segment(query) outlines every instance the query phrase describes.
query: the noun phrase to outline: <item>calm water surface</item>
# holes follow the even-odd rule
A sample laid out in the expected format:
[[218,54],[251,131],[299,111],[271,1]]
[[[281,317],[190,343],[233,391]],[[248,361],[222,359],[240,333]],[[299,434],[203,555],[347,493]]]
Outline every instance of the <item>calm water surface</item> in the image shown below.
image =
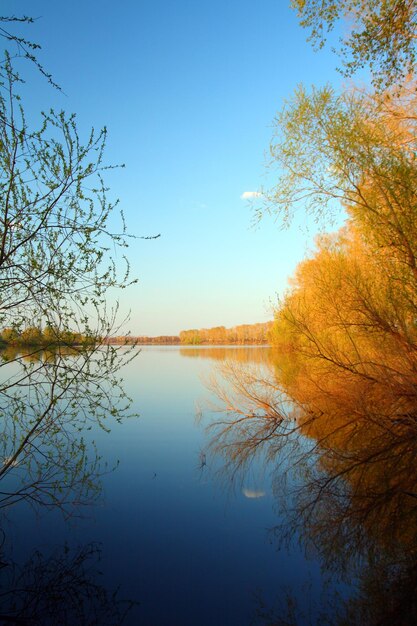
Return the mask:
[[262,362],[267,356],[269,348],[189,348],[152,346],[143,348],[137,358],[123,369],[126,389],[139,416],[113,426],[110,435],[99,430],[94,435],[100,454],[112,465],[120,460],[119,467],[102,478],[103,494],[97,505],[73,512],[78,516],[65,521],[58,511],[42,511],[35,513],[22,503],[9,512],[4,527],[8,547],[15,561],[23,563],[36,548],[46,555],[67,545],[67,550],[93,542],[100,544],[101,555],[99,584],[109,589],[119,588],[119,597],[139,601],[123,623],[155,626],[243,626],[255,622],[261,605],[273,606],[282,595],[285,585],[304,603],[304,585],[309,584],[317,594],[321,584],[318,564],[314,559],[306,560],[296,544],[291,550],[280,550],[271,530],[283,516],[272,493],[270,473],[255,465],[250,473],[231,485],[209,458],[205,466],[202,451],[207,443],[207,433],[196,417],[199,406],[206,405],[210,395],[205,383],[216,362],[226,357],[243,361]]

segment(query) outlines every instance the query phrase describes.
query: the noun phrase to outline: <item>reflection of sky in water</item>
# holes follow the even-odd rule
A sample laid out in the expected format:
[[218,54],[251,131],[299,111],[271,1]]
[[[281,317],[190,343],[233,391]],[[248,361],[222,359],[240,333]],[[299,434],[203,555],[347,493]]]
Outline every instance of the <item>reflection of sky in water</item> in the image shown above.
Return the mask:
[[34,516],[24,504],[11,512],[4,528],[9,539],[13,538],[14,558],[25,558],[34,547],[46,551],[49,546],[97,541],[103,543],[103,582],[112,587],[121,586],[120,596],[140,600],[140,607],[132,613],[131,624],[145,623],[154,626],[170,624],[212,626],[249,624],[256,605],[254,594],[259,592],[267,604],[273,604],[281,583],[297,589],[310,576],[318,582],[318,565],[306,562],[297,548],[290,554],[278,550],[267,531],[278,522],[269,480],[254,469],[252,476],[235,490],[228,489],[211,474],[209,465],[201,467],[201,451],[205,443],[205,431],[195,423],[196,403],[208,395],[200,379],[210,373],[213,363],[211,358],[184,358],[177,347],[146,347],[123,372],[127,391],[141,416],[114,426],[110,435],[100,431],[93,433],[100,453],[112,464],[119,458],[121,464],[116,471],[104,477],[104,499],[95,507],[84,510],[86,518],[65,523],[57,512],[42,511],[39,517]]
[[247,498],[251,499],[255,499],[264,497],[267,494],[263,491],[251,489],[247,487],[243,487],[242,490],[243,495]]

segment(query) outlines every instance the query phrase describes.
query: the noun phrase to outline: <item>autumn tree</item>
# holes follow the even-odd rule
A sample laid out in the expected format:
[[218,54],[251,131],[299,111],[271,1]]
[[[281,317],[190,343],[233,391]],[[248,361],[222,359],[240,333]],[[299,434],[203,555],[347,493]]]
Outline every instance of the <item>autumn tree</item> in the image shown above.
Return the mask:
[[[281,511],[285,510],[285,524],[277,526],[275,533],[280,540],[290,539],[297,533],[306,549],[320,555],[324,567],[358,581],[359,592],[353,600],[344,604],[337,598],[337,611],[319,623],[340,624],[389,624],[392,615],[403,616],[397,623],[407,623],[416,612],[415,602],[403,602],[415,581],[415,560],[417,552],[417,480],[414,461],[417,445],[415,372],[416,368],[415,327],[409,320],[407,297],[396,296],[395,283],[380,258],[350,224],[338,233],[320,237],[315,250],[298,268],[289,290],[278,311],[274,328],[277,349],[270,363],[254,366],[230,360],[219,367],[210,388],[220,401],[217,408],[221,415],[209,421],[210,444],[208,451],[222,457],[226,478],[242,479],[253,460],[267,461],[274,477],[273,488]],[[384,607],[377,603],[384,591],[391,599]],[[282,621],[278,618],[267,624],[296,623],[306,620]]]
[[[221,418],[211,423],[211,450],[222,455],[229,470],[246,466],[257,452],[291,475],[292,490],[282,493],[283,477],[280,472],[281,504],[290,508],[290,534],[300,529],[308,545],[319,548],[324,559],[333,566],[337,557],[346,562],[349,555],[372,565],[382,552],[392,550],[387,569],[395,582],[394,599],[402,582],[395,577],[405,564],[404,551],[413,556],[404,569],[404,580],[415,581],[416,529],[416,482],[413,464],[417,439],[417,425],[415,373],[417,368],[417,323],[416,138],[417,102],[415,84],[411,76],[387,90],[372,94],[356,87],[338,94],[330,87],[306,89],[301,87],[278,115],[271,149],[271,166],[277,170],[276,186],[265,194],[270,212],[287,224],[298,210],[327,226],[343,215],[346,224],[339,231],[319,237],[309,256],[298,267],[276,311],[271,340],[278,347],[274,366],[268,371],[228,364],[212,387],[220,400]],[[364,3],[296,2],[305,16],[313,6],[324,11],[333,7],[335,21],[347,6],[360,9]],[[414,3],[369,3],[369,11],[403,5],[413,9]],[[390,66],[381,69],[381,76],[391,85]],[[393,549],[385,542],[388,534],[395,545]]]
[[[417,275],[416,271],[417,233],[415,227],[417,170],[415,156],[416,96],[412,85],[406,85],[393,97],[389,94],[371,96],[355,90],[337,96],[329,87],[307,93],[302,88],[280,116],[278,136],[271,149],[281,168],[282,177],[271,196],[274,208],[288,217],[300,206],[317,218],[328,218],[340,204],[348,214],[347,226],[336,235],[322,237],[315,252],[299,266],[288,293],[277,311],[273,337],[274,342],[289,349],[292,362],[287,382],[293,395],[320,415],[330,403],[350,419],[351,412],[370,420],[369,407],[350,406],[358,399],[385,396],[384,413],[377,418],[382,425],[404,419],[414,429],[415,423],[413,374],[416,364]],[[302,373],[297,377],[296,363],[300,365]]]
[[[223,365],[211,388],[220,399],[220,418],[210,422],[210,449],[223,458],[233,477],[257,455],[279,467],[275,489],[290,518],[289,536],[298,531],[308,546],[320,552],[325,564],[345,570],[357,560],[361,567],[360,593],[339,623],[409,623],[415,619],[416,607],[401,591],[415,586],[417,539],[415,454],[417,442],[417,402],[415,378],[417,367],[417,237],[416,84],[414,79],[416,12],[415,0],[341,0],[293,0],[303,26],[312,29],[312,39],[320,46],[339,20],[347,18],[352,27],[342,45],[343,71],[348,77],[369,63],[376,92],[351,87],[340,94],[330,87],[306,89],[301,86],[276,117],[274,137],[270,147],[271,166],[276,172],[276,185],[264,193],[268,210],[286,225],[299,210],[327,227],[343,216],[346,224],[335,233],[320,236],[308,257],[299,266],[277,308],[270,338],[278,349],[272,367],[247,367],[234,363]],[[380,599],[385,596],[390,599],[382,609],[367,603],[368,596]],[[374,578],[381,574],[384,585]]]
[[180,332],[180,342],[184,344],[203,344],[207,343],[212,344],[260,344],[268,342],[268,335],[272,322],[255,324],[248,324],[236,326],[227,329],[223,326],[215,327],[211,328],[186,330]]

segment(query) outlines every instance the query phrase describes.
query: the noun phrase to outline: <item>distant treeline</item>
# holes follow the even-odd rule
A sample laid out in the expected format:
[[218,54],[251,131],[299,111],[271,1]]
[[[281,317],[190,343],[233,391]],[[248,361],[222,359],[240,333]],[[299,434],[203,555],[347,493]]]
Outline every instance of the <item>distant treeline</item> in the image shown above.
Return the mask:
[[111,337],[103,342],[110,344],[127,345],[138,344],[142,345],[149,344],[163,345],[163,344],[167,345],[180,344],[180,336],[158,336],[154,337],[142,336],[133,336],[127,335],[125,336],[121,336]]
[[53,326],[48,325],[44,328],[33,326],[20,330],[11,327],[5,328],[0,331],[0,347],[13,346],[33,346],[48,347],[56,345],[72,346],[77,345],[91,345],[96,343],[96,338],[87,336],[80,333],[67,330],[63,331]]
[[180,332],[180,340],[181,344],[193,345],[208,344],[265,344],[269,342],[269,333],[272,328],[273,322],[265,322],[267,323],[247,324],[241,325],[228,328],[221,326],[205,329],[197,329],[185,330]]
[[174,345],[178,344],[189,345],[214,344],[265,344],[269,343],[269,334],[273,326],[273,322],[265,322],[267,323],[250,324],[246,324],[228,328],[221,326],[205,329],[194,329],[181,331],[179,336],[158,336],[154,337],[142,336],[116,336],[105,340],[105,343],[123,345],[129,345],[133,344],[146,345],[152,344],[159,345]]

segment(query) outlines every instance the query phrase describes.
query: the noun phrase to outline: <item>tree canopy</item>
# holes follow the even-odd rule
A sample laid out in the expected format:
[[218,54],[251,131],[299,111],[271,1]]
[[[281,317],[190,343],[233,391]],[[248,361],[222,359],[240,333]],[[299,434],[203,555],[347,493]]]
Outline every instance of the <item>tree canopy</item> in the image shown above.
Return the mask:
[[409,74],[414,72],[416,56],[417,3],[413,0],[292,0],[291,5],[297,10],[301,25],[310,30],[310,38],[317,47],[322,47],[326,41],[326,37],[341,20],[345,21],[347,34],[340,42],[339,54],[342,61],[342,73],[346,76],[351,76],[360,69],[368,66],[372,73],[374,85],[381,89],[399,83]]

